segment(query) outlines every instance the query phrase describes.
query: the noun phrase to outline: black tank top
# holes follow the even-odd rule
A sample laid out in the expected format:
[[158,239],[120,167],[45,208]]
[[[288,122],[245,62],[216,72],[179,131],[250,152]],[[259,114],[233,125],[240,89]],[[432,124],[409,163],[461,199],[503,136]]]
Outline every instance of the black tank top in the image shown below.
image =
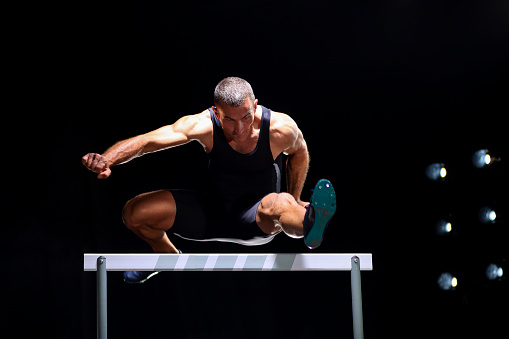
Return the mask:
[[243,154],[236,151],[229,145],[223,131],[220,120],[216,117],[211,107],[209,109],[213,125],[213,147],[209,155],[209,176],[210,190],[222,200],[228,210],[237,210],[249,207],[268,194],[274,192],[280,193],[280,183],[282,160],[281,154],[274,160],[271,152],[269,135],[271,111],[262,106],[262,115],[257,145],[253,151],[247,154]]

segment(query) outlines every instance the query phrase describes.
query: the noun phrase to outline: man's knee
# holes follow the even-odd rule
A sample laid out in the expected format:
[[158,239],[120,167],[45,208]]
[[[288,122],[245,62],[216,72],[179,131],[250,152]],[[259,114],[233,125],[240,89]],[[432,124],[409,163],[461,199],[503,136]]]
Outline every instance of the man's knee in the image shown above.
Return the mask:
[[289,205],[296,204],[295,198],[291,194],[287,193],[271,193],[265,197],[262,201],[262,213],[272,217],[279,216]]
[[143,211],[139,207],[139,195],[127,201],[122,211],[122,219],[124,223],[127,228],[131,229],[135,228],[140,225],[140,217]]

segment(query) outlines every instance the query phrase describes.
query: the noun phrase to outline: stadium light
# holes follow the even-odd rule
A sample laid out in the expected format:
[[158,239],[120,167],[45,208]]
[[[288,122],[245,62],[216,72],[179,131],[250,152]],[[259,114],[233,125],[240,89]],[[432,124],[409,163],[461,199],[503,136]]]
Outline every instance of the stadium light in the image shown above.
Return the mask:
[[436,181],[445,179],[446,175],[447,175],[447,171],[444,164],[442,163],[433,163],[426,168],[426,175],[429,179],[434,180]]
[[437,282],[439,286],[442,290],[452,290],[456,288],[458,284],[458,279],[451,274],[446,272],[440,275],[438,280]]
[[504,271],[503,273],[503,268],[494,264],[489,264],[486,270],[486,275],[489,280],[494,280],[500,278],[502,278]]
[[438,235],[444,235],[451,232],[452,230],[452,225],[451,221],[442,219],[438,221],[436,225],[436,230]]
[[497,218],[497,213],[492,208],[488,207],[484,207],[480,209],[479,214],[479,219],[481,222],[486,224],[491,223],[495,223]]
[[487,149],[482,149],[475,152],[472,157],[472,161],[475,167],[477,168],[481,168],[490,165],[492,162],[492,158]]

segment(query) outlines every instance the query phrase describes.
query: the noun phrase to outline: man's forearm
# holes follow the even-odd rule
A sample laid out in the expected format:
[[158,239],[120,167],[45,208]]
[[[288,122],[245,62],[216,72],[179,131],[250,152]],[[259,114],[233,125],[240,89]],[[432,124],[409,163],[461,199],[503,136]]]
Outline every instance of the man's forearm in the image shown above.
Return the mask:
[[309,166],[309,156],[308,151],[305,145],[294,153],[289,156],[287,162],[287,178],[288,192],[298,201],[300,201],[300,197],[303,189],[307,174]]
[[107,160],[109,166],[113,166],[127,162],[135,158],[144,154],[143,150],[145,149],[146,143],[141,135],[124,140],[120,141],[116,143],[105,151],[103,155]]

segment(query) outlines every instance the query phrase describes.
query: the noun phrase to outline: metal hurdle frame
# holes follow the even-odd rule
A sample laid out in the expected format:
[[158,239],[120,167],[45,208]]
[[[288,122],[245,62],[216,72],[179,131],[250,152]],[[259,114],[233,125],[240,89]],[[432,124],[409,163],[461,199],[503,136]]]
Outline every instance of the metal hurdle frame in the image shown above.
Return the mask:
[[363,326],[361,279],[360,271],[373,271],[372,254],[367,253],[357,254],[299,254],[295,253],[285,254],[260,254],[256,253],[250,254],[94,254],[84,253],[84,271],[97,271],[97,339],[107,339],[107,271],[351,271],[352,314],[353,318],[353,329],[354,339],[364,339]]

